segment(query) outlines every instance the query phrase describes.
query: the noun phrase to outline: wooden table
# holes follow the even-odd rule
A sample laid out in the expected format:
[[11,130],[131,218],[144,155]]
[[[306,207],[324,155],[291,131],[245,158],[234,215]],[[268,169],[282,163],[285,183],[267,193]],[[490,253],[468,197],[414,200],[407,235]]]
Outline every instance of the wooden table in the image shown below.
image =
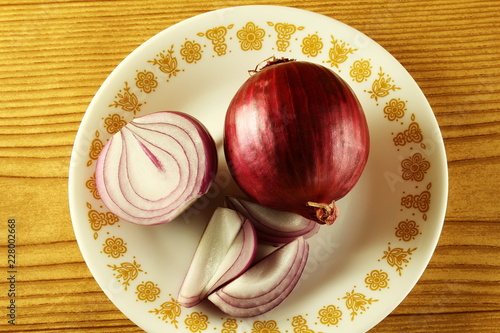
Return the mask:
[[[134,332],[140,330],[115,307],[100,289],[88,269],[78,248],[69,215],[67,181],[71,149],[82,117],[91,99],[103,81],[120,61],[143,42],[160,31],[191,16],[232,5],[229,1],[63,1],[1,0],[0,7],[0,220],[1,229],[0,332],[55,331],[94,332]],[[365,33],[384,47],[402,63],[419,84],[432,106],[444,136],[449,168],[449,202],[443,232],[432,260],[418,284],[395,311],[374,328],[372,332],[498,332],[500,328],[500,14],[500,2],[493,0],[377,1],[302,1],[280,0],[271,3],[309,10],[335,18]],[[7,324],[9,281],[4,277],[8,270],[7,223],[10,218],[16,220],[16,326]],[[265,3],[243,0],[240,5]]]

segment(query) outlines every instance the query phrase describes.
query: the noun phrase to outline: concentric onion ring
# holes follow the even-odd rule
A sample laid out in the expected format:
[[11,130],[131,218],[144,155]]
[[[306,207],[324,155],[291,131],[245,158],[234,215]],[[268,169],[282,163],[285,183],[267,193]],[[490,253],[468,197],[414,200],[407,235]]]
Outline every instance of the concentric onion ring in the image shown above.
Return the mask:
[[214,140],[204,126],[193,117],[179,112],[162,111],[134,119],[113,136],[106,144],[98,157],[95,174],[97,188],[102,200],[109,210],[124,220],[143,225],[151,225],[169,222],[176,217],[198,198],[207,192],[215,176],[217,168],[217,154]]

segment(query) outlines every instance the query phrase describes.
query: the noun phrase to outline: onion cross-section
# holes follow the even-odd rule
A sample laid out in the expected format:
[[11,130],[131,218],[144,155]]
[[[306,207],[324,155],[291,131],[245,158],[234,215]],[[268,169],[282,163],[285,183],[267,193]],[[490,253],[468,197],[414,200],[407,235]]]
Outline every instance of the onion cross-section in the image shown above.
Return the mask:
[[180,214],[198,198],[207,192],[216,174],[218,161],[215,143],[208,131],[198,120],[184,113],[163,111],[154,113],[134,119],[111,137],[99,155],[96,166],[95,175],[97,189],[103,202],[109,210],[124,220],[141,225],[151,225],[169,222]]

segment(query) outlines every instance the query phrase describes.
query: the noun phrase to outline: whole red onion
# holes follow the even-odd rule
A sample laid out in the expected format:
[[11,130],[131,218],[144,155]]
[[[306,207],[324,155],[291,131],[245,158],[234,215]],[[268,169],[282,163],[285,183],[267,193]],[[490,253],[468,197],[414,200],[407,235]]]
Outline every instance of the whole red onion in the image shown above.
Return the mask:
[[256,71],[239,89],[229,105],[225,121],[224,144],[225,156],[231,173],[236,182],[249,197],[260,204],[275,209],[296,213],[322,224],[332,224],[339,213],[334,202],[345,196],[358,181],[365,167],[369,153],[369,130],[363,110],[357,98],[346,82],[335,73],[324,66],[308,62],[280,59],[268,62],[262,69]]

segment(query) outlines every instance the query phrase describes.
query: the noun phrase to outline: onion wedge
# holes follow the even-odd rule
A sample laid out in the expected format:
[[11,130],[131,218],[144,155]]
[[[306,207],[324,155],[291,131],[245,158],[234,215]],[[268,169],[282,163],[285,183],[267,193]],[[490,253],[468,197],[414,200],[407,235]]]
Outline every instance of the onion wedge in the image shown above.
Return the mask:
[[266,313],[284,301],[287,296],[292,292],[300,278],[307,261],[309,252],[309,245],[303,237],[298,237],[297,239],[279,248],[262,259],[240,276],[231,282],[209,295],[208,299],[221,310],[228,315],[241,318],[257,316]]
[[251,264],[254,258],[257,247],[256,235],[252,223],[236,211],[226,208],[219,207],[215,211],[200,240],[189,268],[179,291],[178,302],[185,307],[191,307],[199,303],[212,291],[243,273]]
[[294,213],[279,211],[263,206],[249,200],[232,196],[226,196],[225,202],[226,206],[239,212],[249,219],[253,223],[256,230],[259,241],[270,245],[277,246],[288,243],[301,236],[307,239],[311,237],[317,233],[321,226],[316,222]]

